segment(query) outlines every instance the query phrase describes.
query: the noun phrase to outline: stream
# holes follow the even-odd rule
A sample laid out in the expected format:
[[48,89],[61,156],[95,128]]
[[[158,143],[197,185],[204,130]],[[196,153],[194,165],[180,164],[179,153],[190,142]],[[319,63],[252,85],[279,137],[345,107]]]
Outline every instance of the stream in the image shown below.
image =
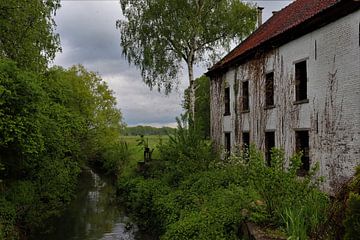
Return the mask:
[[75,198],[71,203],[62,216],[49,223],[48,233],[37,234],[30,239],[38,240],[42,239],[47,240],[130,240],[148,239],[139,235],[137,226],[131,222],[121,209],[116,201],[115,187],[104,179],[100,178],[97,174],[90,170],[85,170],[81,173]]

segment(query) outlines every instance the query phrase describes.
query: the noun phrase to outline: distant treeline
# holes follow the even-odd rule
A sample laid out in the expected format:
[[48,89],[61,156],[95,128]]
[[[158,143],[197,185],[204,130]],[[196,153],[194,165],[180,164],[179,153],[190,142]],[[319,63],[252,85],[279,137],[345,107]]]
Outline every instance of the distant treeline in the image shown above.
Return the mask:
[[162,135],[173,134],[175,130],[174,128],[168,127],[164,127],[158,128],[150,126],[143,126],[139,125],[139,126],[130,127],[126,127],[124,131],[123,135],[128,136],[148,135]]

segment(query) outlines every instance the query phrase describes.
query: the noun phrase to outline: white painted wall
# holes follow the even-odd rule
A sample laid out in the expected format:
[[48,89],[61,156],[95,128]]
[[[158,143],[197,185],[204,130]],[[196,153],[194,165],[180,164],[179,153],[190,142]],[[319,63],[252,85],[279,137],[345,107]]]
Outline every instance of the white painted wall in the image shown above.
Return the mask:
[[[276,146],[285,149],[287,157],[294,153],[295,145],[295,129],[310,129],[310,146],[311,164],[320,163],[320,170],[319,174],[325,177],[324,190],[330,191],[338,184],[342,182],[353,174],[355,166],[360,165],[360,56],[359,35],[360,11],[357,11],[302,37],[283,45],[275,51],[267,55],[263,65],[262,79],[253,79],[254,74],[249,70],[254,63],[250,60],[236,69],[230,69],[225,76],[225,84],[230,87],[231,109],[231,116],[222,116],[223,132],[232,132],[232,145],[241,144],[241,137],[235,138],[235,125],[240,124],[240,131],[251,131],[251,141],[257,144],[260,148],[264,148],[262,131],[275,130],[276,140]],[[308,87],[308,95],[309,103],[294,105],[295,96],[294,87],[295,62],[302,59],[307,59]],[[262,110],[261,102],[264,97],[264,91],[260,99],[256,98],[255,81],[264,81],[265,73],[270,71],[274,71],[275,85],[275,108],[270,110]],[[235,101],[239,101],[235,95],[235,87],[241,92],[241,86],[235,86],[235,71],[237,74],[237,81],[250,80],[250,113],[239,113],[235,117]],[[264,118],[263,113],[266,119],[264,124],[259,118]],[[262,130],[259,130],[259,125],[264,125]],[[317,47],[315,54],[315,40]]]

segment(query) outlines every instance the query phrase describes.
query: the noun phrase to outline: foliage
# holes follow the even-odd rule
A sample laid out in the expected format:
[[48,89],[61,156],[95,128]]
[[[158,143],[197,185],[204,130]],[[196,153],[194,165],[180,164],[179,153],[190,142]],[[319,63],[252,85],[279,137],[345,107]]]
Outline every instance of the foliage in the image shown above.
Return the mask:
[[345,229],[346,233],[344,239],[350,240],[351,239],[355,239],[359,236],[360,232],[360,195],[355,193],[350,193],[350,195],[347,203],[346,218],[344,222]]
[[[207,76],[203,76],[194,80],[195,87],[195,110],[194,121],[193,123],[195,128],[199,130],[204,138],[209,139],[210,137],[210,80]],[[183,107],[189,115],[191,110],[190,107],[190,97],[189,95],[190,91],[190,87],[185,90],[184,96]]]
[[125,136],[129,136],[154,135],[158,135],[160,136],[170,134],[174,134],[172,133],[176,130],[173,128],[167,127],[155,128],[157,127],[147,126],[142,126],[138,125],[140,126],[129,127],[125,127],[122,133]]
[[54,34],[55,23],[52,17],[60,5],[60,0],[48,0],[44,1],[34,0],[21,1],[15,0],[0,1],[0,58],[7,58],[16,61],[19,66],[36,71],[42,71],[46,69],[48,62],[54,59],[56,52],[60,50],[60,43],[58,34]]
[[147,231],[153,231],[162,239],[238,239],[241,225],[245,220],[257,223],[265,228],[270,225],[286,232],[290,239],[307,239],[321,222],[325,221],[328,199],[326,195],[317,190],[317,179],[313,177],[316,169],[308,176],[302,179],[297,178],[296,172],[300,165],[300,156],[293,156],[289,170],[285,168],[285,160],[283,151],[274,149],[272,153],[272,167],[267,167],[260,152],[251,146],[249,152],[233,155],[225,161],[212,152],[210,145],[200,137],[193,128],[188,129],[178,119],[179,125],[175,135],[169,138],[169,142],[159,146],[161,160],[155,164],[151,165],[147,174],[125,175],[118,181],[118,192],[128,209]]
[[169,175],[173,175],[174,184],[184,175],[207,169],[211,161],[215,159],[217,155],[212,150],[211,144],[203,139],[200,133],[197,129],[186,126],[187,122],[186,117],[181,120],[177,118],[178,127],[174,135],[169,136],[169,141],[159,147],[160,157],[163,161],[168,161],[167,166]]
[[89,160],[97,159],[105,169],[117,172],[127,156],[126,151],[120,144],[121,114],[115,107],[116,103],[112,94],[105,84],[97,75],[86,71],[83,67],[79,66],[66,70],[56,67],[43,74],[18,68],[15,62],[0,59],[0,164],[2,169],[0,179],[2,179],[1,192],[1,202],[0,211],[6,215],[0,215],[0,235],[8,239],[17,238],[17,230],[21,229],[29,232],[42,226],[44,221],[60,213],[61,209],[71,200],[77,181],[77,177],[82,166]]
[[348,186],[349,190],[350,190],[348,194],[349,194],[348,198],[346,202],[346,206],[345,217],[343,223],[345,230],[345,234],[344,239],[354,239],[358,237],[360,233],[360,167],[358,166],[356,170],[356,172],[352,180],[349,182]]
[[256,12],[252,5],[246,4],[238,0],[206,0],[202,1],[196,0],[187,1],[183,0],[153,0],[149,1],[139,0],[121,0],[120,2],[125,20],[118,20],[117,25],[121,34],[121,45],[123,49],[123,55],[133,64],[140,69],[143,80],[150,88],[164,89],[166,93],[170,92],[176,82],[183,63],[187,65],[189,76],[191,109],[193,110],[194,104],[193,67],[210,56],[211,60],[220,57],[224,51],[229,49],[232,39],[242,39],[255,28]]

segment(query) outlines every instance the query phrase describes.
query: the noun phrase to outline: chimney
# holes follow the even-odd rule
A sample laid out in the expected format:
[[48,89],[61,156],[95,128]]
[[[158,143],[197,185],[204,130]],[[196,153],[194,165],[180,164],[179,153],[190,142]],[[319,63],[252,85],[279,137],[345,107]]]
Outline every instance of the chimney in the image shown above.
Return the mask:
[[257,15],[258,20],[258,26],[259,28],[262,24],[262,12],[264,8],[265,7],[259,7],[257,8],[258,12],[257,10],[258,16]]

